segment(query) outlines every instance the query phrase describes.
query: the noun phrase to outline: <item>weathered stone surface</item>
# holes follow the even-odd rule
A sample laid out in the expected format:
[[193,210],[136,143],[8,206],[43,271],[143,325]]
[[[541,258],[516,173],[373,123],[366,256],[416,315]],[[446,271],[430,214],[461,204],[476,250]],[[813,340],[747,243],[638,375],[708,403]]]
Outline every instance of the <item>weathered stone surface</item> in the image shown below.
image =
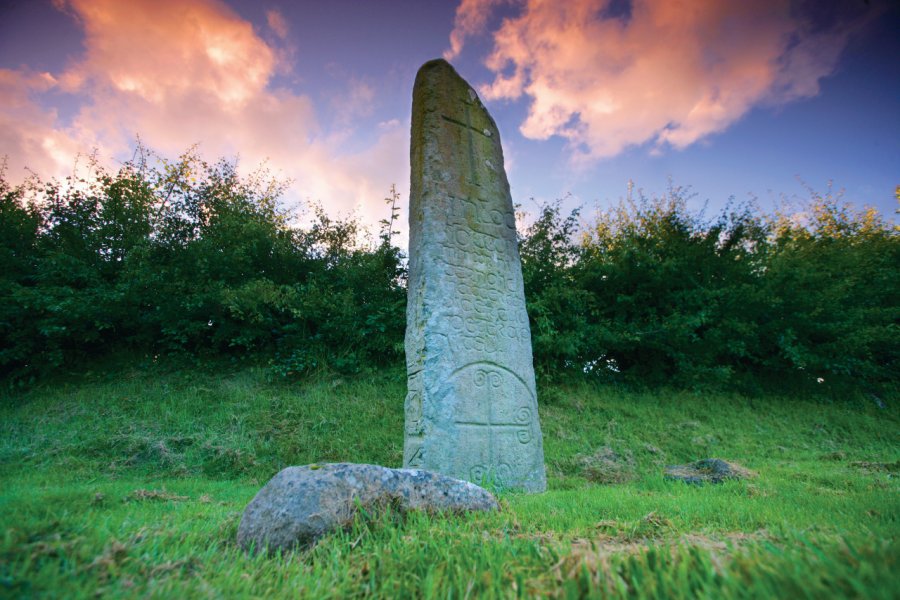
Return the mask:
[[475,93],[445,60],[434,60],[422,66],[416,79],[413,95],[411,150],[410,253],[406,343],[408,390],[406,400],[404,466],[429,469],[480,484],[488,481],[499,488],[540,492],[546,488],[541,431],[539,427],[529,323],[526,311],[513,208],[497,126]]
[[716,458],[699,460],[685,465],[675,465],[666,467],[665,474],[666,479],[677,480],[692,484],[699,485],[706,483],[721,483],[729,479],[745,479],[757,476],[754,472],[741,466],[736,463]]
[[308,545],[326,533],[350,525],[360,507],[368,512],[389,505],[394,509],[444,512],[487,511],[500,508],[492,494],[474,484],[427,471],[414,469],[396,469],[364,464],[337,463],[289,467],[280,472],[261,489],[245,509],[237,534],[238,545],[246,549],[287,550]]

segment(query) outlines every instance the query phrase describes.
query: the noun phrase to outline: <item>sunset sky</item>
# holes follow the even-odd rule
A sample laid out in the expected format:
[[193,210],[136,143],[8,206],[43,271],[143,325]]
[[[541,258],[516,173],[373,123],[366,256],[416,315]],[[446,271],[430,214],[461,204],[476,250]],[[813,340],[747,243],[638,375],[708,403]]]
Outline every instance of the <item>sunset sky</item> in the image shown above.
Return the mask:
[[801,1],[763,0],[475,0],[313,1],[261,0],[0,0],[0,156],[7,155],[7,178],[21,182],[28,167],[44,177],[70,174],[77,154],[97,149],[101,160],[112,166],[132,155],[136,137],[165,156],[175,157],[196,142],[205,158],[238,157],[245,173],[267,159],[272,170],[294,180],[286,201],[318,200],[335,215],[355,210],[370,224],[387,215],[382,200],[395,182],[407,206],[411,88],[417,68],[427,60],[444,55],[479,92],[500,128],[514,200],[533,213],[538,202],[566,197],[565,206],[604,207],[625,195],[629,179],[649,195],[664,192],[669,178],[697,193],[692,205],[720,209],[731,195],[740,200],[755,196],[763,210],[772,210],[782,197],[807,196],[798,179],[823,192],[831,179],[853,203],[874,205],[888,218],[898,209],[893,193],[900,179],[900,8],[888,0]]

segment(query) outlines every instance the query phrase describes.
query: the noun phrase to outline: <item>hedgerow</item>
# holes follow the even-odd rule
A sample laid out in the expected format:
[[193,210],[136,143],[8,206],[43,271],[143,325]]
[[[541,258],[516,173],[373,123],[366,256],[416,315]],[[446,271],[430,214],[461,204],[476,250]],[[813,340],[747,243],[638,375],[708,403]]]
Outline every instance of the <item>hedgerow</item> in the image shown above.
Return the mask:
[[[260,171],[242,178],[233,162],[206,163],[193,149],[171,162],[142,149],[114,173],[91,161],[86,176],[10,185],[0,169],[0,375],[15,382],[121,352],[150,356],[216,357],[267,362],[278,376],[300,376],[323,369],[352,374],[402,363],[405,316],[405,257],[394,241],[399,196],[391,189],[389,214],[374,237],[356,218],[335,219],[319,206],[289,210],[280,202],[287,185]],[[900,330],[900,236],[874,209],[856,210],[835,194],[815,195],[801,211],[765,214],[752,205],[731,205],[713,217],[689,210],[685,190],[673,187],[663,198],[630,197],[585,222],[577,211],[563,216],[559,203],[545,205],[519,239],[536,370],[543,380],[571,377],[653,385],[714,386],[764,381],[850,384],[868,390],[896,384]]]

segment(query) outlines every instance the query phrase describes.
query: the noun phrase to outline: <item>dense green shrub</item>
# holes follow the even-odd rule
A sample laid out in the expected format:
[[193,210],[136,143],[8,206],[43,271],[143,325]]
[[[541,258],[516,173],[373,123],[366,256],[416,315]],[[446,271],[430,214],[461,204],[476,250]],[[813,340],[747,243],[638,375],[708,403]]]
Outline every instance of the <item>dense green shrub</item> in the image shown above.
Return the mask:
[[560,213],[560,202],[543,206],[537,220],[529,227],[520,241],[520,252],[528,312],[530,316],[535,368],[541,376],[550,377],[565,372],[577,371],[596,357],[591,343],[597,329],[591,318],[595,311],[596,299],[576,278],[582,250],[573,242],[578,226],[578,210],[563,218]]
[[900,312],[900,282],[896,275],[900,259],[900,236],[871,209],[858,212],[832,195],[814,195],[804,211],[788,215],[763,215],[751,205],[729,207],[713,218],[689,211],[683,189],[675,188],[661,199],[631,198],[602,213],[579,233],[576,212],[563,219],[558,204],[546,206],[521,241],[523,268],[538,372],[548,378],[573,375],[651,384],[706,385],[758,379],[815,383],[838,381],[864,387],[897,382]]
[[759,336],[766,350],[759,363],[767,372],[779,373],[804,371],[818,380],[833,377],[878,381],[896,378],[900,364],[900,283],[900,236],[872,209],[857,211],[830,194],[821,196],[814,193],[803,223],[785,215],[777,215],[772,222],[771,246],[762,285],[767,302],[768,317]]
[[[88,177],[12,186],[0,175],[0,376],[20,378],[124,350],[149,356],[224,357],[270,362],[275,373],[291,377],[322,368],[350,373],[401,362],[405,316],[405,261],[393,238],[399,195],[391,189],[389,217],[373,240],[356,219],[334,219],[316,205],[303,215],[285,209],[278,201],[286,187],[262,171],[241,178],[232,162],[205,163],[192,149],[171,163],[142,150],[113,174],[90,162]],[[873,210],[857,211],[833,195],[815,195],[801,212],[766,215],[751,205],[730,206],[713,217],[690,211],[684,189],[674,188],[661,198],[630,197],[584,224],[576,212],[562,216],[559,203],[545,206],[519,241],[536,370],[542,378],[575,377],[646,384],[717,385],[751,381],[839,382],[870,389],[897,382],[900,330],[900,235]]]
[[356,220],[333,220],[317,208],[308,228],[295,225],[300,215],[287,212],[277,203],[284,187],[261,172],[242,179],[232,163],[206,164],[192,150],[172,163],[141,153],[112,175],[92,162],[91,176],[63,183],[34,180],[14,189],[0,176],[0,255],[3,289],[0,299],[0,372],[22,376],[37,373],[120,349],[150,354],[219,355],[270,359],[278,372],[297,375],[321,365],[350,372],[395,361],[402,351],[404,293],[402,256],[387,231],[378,242],[366,242]]
[[725,211],[712,221],[689,213],[681,190],[675,189],[662,199],[629,201],[600,215],[585,241],[580,267],[581,283],[597,300],[595,354],[604,356],[607,366],[644,381],[690,383],[701,379],[726,380],[733,365],[752,352],[753,327],[759,311],[759,299],[753,282],[758,272],[757,253],[766,236],[762,226],[747,207]]

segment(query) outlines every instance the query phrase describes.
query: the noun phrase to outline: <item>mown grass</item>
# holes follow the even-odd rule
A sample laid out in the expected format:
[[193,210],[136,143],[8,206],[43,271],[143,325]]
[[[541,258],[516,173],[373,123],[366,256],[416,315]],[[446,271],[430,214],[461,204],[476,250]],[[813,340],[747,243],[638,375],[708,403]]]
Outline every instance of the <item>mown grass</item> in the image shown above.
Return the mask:
[[[53,383],[0,400],[0,597],[95,597],[439,597],[592,596],[603,597],[897,597],[900,421],[894,398],[883,409],[862,399],[815,399],[680,392],[637,392],[583,385],[543,389],[540,406],[550,490],[542,495],[501,494],[504,510],[497,514],[462,517],[382,514],[327,537],[311,550],[272,558],[245,555],[233,542],[242,510],[263,483],[285,465],[333,461],[368,462],[396,466],[401,461],[404,379],[400,371],[360,380],[323,379],[303,384],[272,383],[260,372],[248,369],[234,372],[134,370]],[[664,480],[663,466],[712,456],[732,459],[759,473],[754,480],[699,488]]]

